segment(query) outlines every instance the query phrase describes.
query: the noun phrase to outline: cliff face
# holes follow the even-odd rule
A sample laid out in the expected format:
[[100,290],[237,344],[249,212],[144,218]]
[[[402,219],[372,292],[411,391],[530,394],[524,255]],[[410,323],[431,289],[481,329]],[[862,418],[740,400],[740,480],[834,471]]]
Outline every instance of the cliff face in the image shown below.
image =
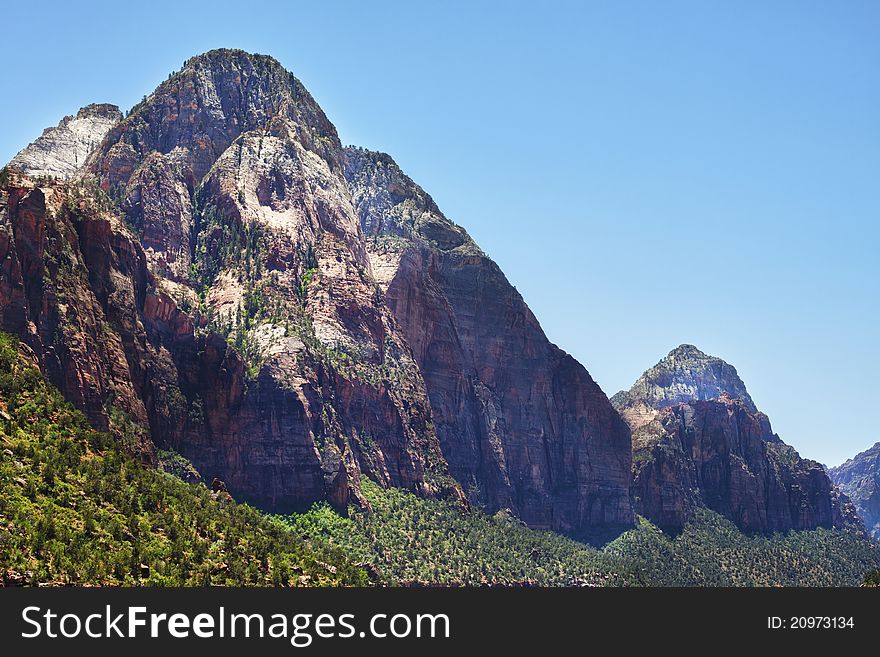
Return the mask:
[[[118,220],[65,186],[37,187],[27,179],[18,179],[0,192],[0,255],[3,261],[0,301],[0,328],[19,335],[34,351],[44,372],[101,429],[109,428],[114,419],[121,430],[122,418],[145,425],[148,414],[135,386],[152,356],[143,340],[143,330],[132,310],[145,297],[147,273],[141,251],[119,225]],[[150,458],[152,446],[139,431],[125,435],[129,448]],[[138,358],[130,362],[129,354]]]
[[756,409],[734,367],[684,344],[645,373],[629,391],[614,396],[613,401],[632,428],[634,457],[633,473],[635,509],[659,526],[677,532],[699,504],[725,515],[746,532],[772,532],[826,527],[841,527],[862,530],[850,501],[835,488],[819,463],[801,458],[793,448],[784,444],[772,430],[768,417]]
[[[156,447],[175,449],[192,461],[205,479],[222,478],[233,495],[280,512],[325,499],[342,508],[350,501],[366,504],[360,493],[360,476],[427,495],[449,495],[463,500],[462,487],[471,489],[473,499],[495,508],[510,507],[531,525],[571,531],[631,521],[629,431],[584,368],[547,341],[537,322],[500,270],[405,177],[388,185],[340,144],[334,127],[301,84],[272,58],[225,50],[194,57],[121,120],[118,116],[82,165],[79,151],[61,183],[40,181],[12,171],[0,197],[0,325],[26,339],[52,381],[100,427],[111,429],[149,461]],[[33,156],[30,171],[49,169],[58,148],[48,147],[48,156]]]
[[632,520],[629,498],[630,434],[586,369],[548,341],[530,310],[496,265],[474,243],[465,231],[445,218],[429,196],[409,179],[387,155],[356,149],[347,150],[346,172],[367,243],[372,269],[410,343],[425,380],[442,449],[453,475],[464,487],[472,501],[494,510],[508,507],[532,526],[570,531],[598,524],[629,524]]
[[880,443],[876,443],[874,446],[850,459],[841,465],[828,470],[829,476],[852,501],[858,513],[869,532],[875,539],[880,539]]

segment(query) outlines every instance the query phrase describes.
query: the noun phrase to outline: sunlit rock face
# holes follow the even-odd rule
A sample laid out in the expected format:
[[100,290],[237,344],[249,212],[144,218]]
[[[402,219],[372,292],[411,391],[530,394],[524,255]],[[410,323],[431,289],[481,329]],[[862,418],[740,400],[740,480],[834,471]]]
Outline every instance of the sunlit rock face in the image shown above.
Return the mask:
[[85,165],[87,157],[95,150],[112,127],[122,119],[122,115],[117,106],[106,104],[93,104],[80,109],[75,116],[67,116],[55,127],[44,130],[43,134],[14,157],[10,164],[29,176],[36,178],[57,178],[63,180],[69,180],[75,177]]

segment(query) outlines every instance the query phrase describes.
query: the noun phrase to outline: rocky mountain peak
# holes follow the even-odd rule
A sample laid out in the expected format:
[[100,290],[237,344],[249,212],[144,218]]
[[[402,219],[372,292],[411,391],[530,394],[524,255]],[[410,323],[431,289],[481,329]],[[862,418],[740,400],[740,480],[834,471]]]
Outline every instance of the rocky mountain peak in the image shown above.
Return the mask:
[[349,145],[346,149],[346,161],[345,172],[360,212],[364,234],[370,237],[384,235],[411,236],[415,231],[415,226],[420,217],[430,212],[441,218],[442,213],[428,194],[403,172],[390,155]]
[[194,56],[185,62],[185,66],[204,67],[220,69],[231,67],[249,67],[262,66],[284,72],[285,70],[278,60],[271,56],[257,53],[250,53],[241,49],[229,48],[216,48]]
[[771,532],[820,527],[841,527],[860,533],[865,530],[848,498],[838,492],[819,463],[803,458],[773,432],[768,417],[757,410],[735,368],[719,358],[707,354],[691,344],[682,344],[644,373],[628,391],[618,393],[610,400],[632,430],[633,460],[633,495],[637,511],[662,527],[678,532],[697,507],[705,506],[724,515],[745,531]]
[[117,106],[110,104],[91,104],[82,108],[74,115],[64,117],[57,126],[45,129],[37,139],[17,154],[10,163],[24,173],[35,178],[46,177],[67,180],[74,178],[81,171],[88,157],[101,142],[112,127],[122,119],[122,114]]
[[864,463],[872,469],[880,470],[880,442],[876,442],[873,446],[838,466],[830,468],[831,471],[842,471],[854,467],[860,463]]
[[92,103],[80,109],[76,115],[75,119],[101,119],[114,122],[114,123],[122,118],[122,114],[118,106],[108,103]]
[[690,344],[682,344],[670,351],[666,358],[669,359],[706,359],[710,357],[707,354],[694,345]]
[[9,286],[0,290],[0,328],[25,337],[52,381],[101,428],[137,426],[144,453],[170,448],[189,459],[205,480],[222,479],[231,495],[279,513],[324,500],[344,509],[350,502],[368,504],[360,489],[361,477],[428,496],[467,497],[490,512],[508,508],[531,527],[577,533],[599,526],[632,525],[630,431],[582,365],[550,343],[530,309],[497,266],[388,155],[341,146],[335,128],[301,84],[274,59],[235,50],[215,50],[190,59],[111,128],[89,158],[82,176],[100,185],[54,186],[52,194],[13,189],[8,209],[0,208],[0,247]]
[[90,165],[106,189],[125,185],[150,153],[157,152],[167,157],[192,186],[198,186],[214,164],[238,137],[250,132],[283,134],[285,139],[294,140],[326,161],[341,177],[342,169],[341,145],[335,128],[299,80],[272,57],[230,49],[218,49],[193,57],[132,109],[128,117],[112,131]]
[[636,408],[659,410],[679,403],[717,399],[724,393],[730,398],[742,401],[748,410],[756,412],[756,407],[736,369],[722,359],[705,353],[693,345],[683,344],[674,349],[664,358],[642,375],[628,391],[621,391],[612,397],[612,402],[619,411]]
[[345,173],[365,237],[376,239],[399,238],[412,238],[427,242],[444,252],[453,250],[481,257],[485,255],[464,229],[447,218],[442,212],[428,193],[403,172],[390,155],[357,147],[346,147],[345,152]]

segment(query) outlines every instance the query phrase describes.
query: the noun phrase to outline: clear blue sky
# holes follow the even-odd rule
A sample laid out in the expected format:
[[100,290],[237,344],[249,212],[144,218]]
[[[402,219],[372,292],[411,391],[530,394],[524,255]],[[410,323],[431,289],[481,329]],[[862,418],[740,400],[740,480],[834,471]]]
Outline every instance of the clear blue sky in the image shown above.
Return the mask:
[[274,55],[306,84],[338,128],[343,141],[388,152],[496,259],[538,316],[550,338],[582,361],[610,396],[678,344],[687,341],[734,364],[781,437],[809,457],[833,464],[879,440],[877,391],[880,368],[880,3],[855,1],[438,3],[312,2],[262,2],[40,3],[38,11],[21,2],[4,6],[0,160],[6,161],[44,128],[89,102],[112,102],[128,109],[190,56],[221,45]]

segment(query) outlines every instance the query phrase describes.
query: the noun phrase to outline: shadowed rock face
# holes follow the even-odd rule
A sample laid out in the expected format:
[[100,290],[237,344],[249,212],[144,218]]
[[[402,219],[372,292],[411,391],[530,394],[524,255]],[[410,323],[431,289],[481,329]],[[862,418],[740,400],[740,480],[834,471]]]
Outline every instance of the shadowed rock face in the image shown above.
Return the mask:
[[375,275],[407,337],[425,379],[440,442],[451,471],[474,502],[495,510],[508,507],[532,526],[572,532],[599,524],[630,524],[632,520],[629,497],[630,433],[583,366],[548,341],[534,316],[494,262],[477,247],[465,231],[445,218],[429,196],[409,179],[386,154],[348,148],[346,169]]
[[143,328],[134,310],[145,299],[148,276],[141,248],[124,231],[117,217],[104,213],[88,200],[73,196],[64,184],[40,188],[27,179],[18,177],[0,192],[0,251],[4,263],[0,283],[0,329],[16,334],[32,348],[45,375],[101,429],[108,429],[114,418],[128,448],[150,460],[154,449],[143,430],[123,432],[123,416],[135,426],[147,425],[147,411],[138,387],[156,354],[144,340]]
[[634,496],[636,510],[666,530],[679,531],[697,505],[703,505],[726,516],[746,532],[771,532],[828,527],[842,527],[863,530],[850,501],[835,488],[819,463],[802,458],[773,432],[768,417],[757,411],[735,369],[721,360],[706,355],[690,345],[682,345],[645,373],[629,391],[614,395],[613,402],[632,428]]
[[880,443],[876,443],[874,446],[850,459],[841,465],[828,470],[829,476],[852,501],[858,513],[868,530],[874,538],[880,539]]
[[0,328],[22,335],[53,382],[99,426],[110,429],[147,460],[154,460],[154,447],[173,448],[191,460],[206,480],[221,479],[232,494],[277,512],[304,507],[319,499],[341,506],[360,501],[360,476],[428,495],[447,495],[465,501],[458,481],[491,508],[510,507],[531,525],[568,531],[631,523],[629,431],[584,368],[547,341],[534,317],[494,263],[477,248],[463,230],[447,221],[428,197],[393,166],[393,181],[340,147],[335,129],[300,83],[271,58],[223,49],[193,58],[108,131],[66,182],[44,184],[14,172],[0,195]]

